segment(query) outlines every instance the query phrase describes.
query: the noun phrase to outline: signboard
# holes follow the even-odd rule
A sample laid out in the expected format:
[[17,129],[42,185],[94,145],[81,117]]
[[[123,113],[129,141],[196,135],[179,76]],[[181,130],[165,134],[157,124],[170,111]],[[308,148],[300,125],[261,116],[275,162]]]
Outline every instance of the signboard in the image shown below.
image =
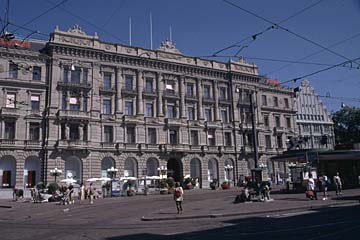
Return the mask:
[[10,40],[5,40],[4,38],[0,38],[0,44],[1,46],[14,47],[18,47],[28,49],[30,49],[30,42],[19,40],[14,39]]

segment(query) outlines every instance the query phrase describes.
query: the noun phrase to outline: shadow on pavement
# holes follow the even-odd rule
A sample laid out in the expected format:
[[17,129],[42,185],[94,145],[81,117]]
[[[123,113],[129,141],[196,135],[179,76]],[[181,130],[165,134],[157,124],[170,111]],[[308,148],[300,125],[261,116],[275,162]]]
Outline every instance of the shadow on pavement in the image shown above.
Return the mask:
[[[216,228],[202,231],[197,231],[171,235],[149,234],[140,234],[105,238],[108,240],[140,240],[144,239],[149,240],[183,240],[202,239],[206,240],[213,239],[219,240],[249,239],[253,240],[260,239],[302,239],[353,239],[354,236],[357,236],[360,229],[360,220],[358,217],[360,213],[360,204],[353,206],[326,208],[315,210],[300,212],[291,212],[279,214],[267,215],[260,217],[242,218],[222,222],[225,227]],[[166,222],[161,222],[163,228]]]

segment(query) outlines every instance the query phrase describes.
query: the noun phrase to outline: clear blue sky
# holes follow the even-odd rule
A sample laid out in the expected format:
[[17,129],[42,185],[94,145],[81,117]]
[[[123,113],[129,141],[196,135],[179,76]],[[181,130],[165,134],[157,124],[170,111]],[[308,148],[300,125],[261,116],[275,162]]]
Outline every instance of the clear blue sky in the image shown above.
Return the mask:
[[[208,56],[245,38],[250,37],[237,48],[232,48],[222,52],[217,55],[233,56],[242,47],[246,46],[239,54],[249,62],[258,65],[260,74],[282,81],[286,81],[353,59],[360,57],[360,0],[354,0],[246,0],[226,0],[238,6],[234,6],[221,0],[119,0],[69,0],[25,26],[47,35],[57,24],[63,31],[76,24],[80,25],[84,31],[91,35],[97,32],[102,40],[112,42],[129,43],[129,18],[132,18],[132,45],[146,48],[150,48],[149,16],[151,11],[153,23],[153,46],[155,50],[165,38],[169,38],[169,29],[172,28],[172,40],[183,54],[193,56]],[[333,68],[308,78],[318,94],[359,99],[360,77],[359,65],[355,63]],[[42,14],[63,0],[10,0],[10,10],[9,19],[11,23],[21,26]],[[352,101],[323,98],[323,101],[329,110],[339,110],[341,102],[353,106],[360,106],[359,100]],[[271,26],[266,20],[277,23],[308,7],[308,9],[280,24],[284,29],[275,28],[258,35],[253,42],[251,36]],[[330,65],[298,64],[288,64],[277,60],[298,61]],[[301,38],[305,38],[325,47],[332,46],[328,49],[336,53],[331,53]],[[7,0],[1,0],[1,18],[3,19]],[[238,8],[240,7],[265,18],[262,20]],[[29,31],[17,30],[15,34],[28,35]],[[32,38],[47,38],[43,35],[33,34]],[[323,51],[305,59],[301,58],[323,50]],[[300,85],[299,81],[288,85],[294,87]],[[212,59],[227,61],[229,57]],[[9,31],[17,29],[11,25]],[[270,59],[277,61],[263,60]]]

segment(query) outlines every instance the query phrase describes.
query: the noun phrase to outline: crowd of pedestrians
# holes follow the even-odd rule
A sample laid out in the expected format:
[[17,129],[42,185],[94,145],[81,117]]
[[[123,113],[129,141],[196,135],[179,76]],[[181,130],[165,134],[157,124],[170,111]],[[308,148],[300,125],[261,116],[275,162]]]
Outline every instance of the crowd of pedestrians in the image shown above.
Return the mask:
[[[309,177],[307,185],[306,195],[308,198],[318,200],[317,193],[319,191],[323,193],[323,200],[327,200],[328,198],[328,194],[327,192],[329,187],[332,183],[329,177],[324,174],[321,175],[318,180],[314,179],[312,174],[309,174]],[[342,194],[342,180],[338,171],[335,176],[333,178],[334,186],[336,191],[336,195],[338,196]]]

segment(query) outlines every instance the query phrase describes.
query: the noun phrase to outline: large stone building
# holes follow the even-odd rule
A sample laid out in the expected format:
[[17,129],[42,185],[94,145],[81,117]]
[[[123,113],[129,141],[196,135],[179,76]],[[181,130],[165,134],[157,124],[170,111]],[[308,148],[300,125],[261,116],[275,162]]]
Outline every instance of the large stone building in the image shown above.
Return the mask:
[[296,124],[292,89],[285,88],[258,75],[257,67],[242,60],[226,62],[211,61],[181,54],[170,41],[165,41],[157,51],[99,41],[97,34],[90,36],[76,26],[68,31],[60,31],[57,27],[46,43],[29,42],[26,49],[7,43],[0,50],[0,86],[1,127],[0,140],[0,179],[2,187],[22,187],[31,186],[40,180],[51,182],[55,179],[49,172],[55,168],[63,170],[62,178],[75,178],[79,183],[91,177],[107,176],[107,168],[114,167],[118,169],[117,177],[130,176],[159,175],[158,168],[166,168],[168,175],[181,182],[186,175],[199,178],[202,187],[206,187],[215,179],[219,181],[232,180],[235,184],[241,176],[247,176],[255,165],[251,116],[251,97],[253,97],[255,124],[259,156],[258,166],[264,167],[270,178],[274,169],[269,160],[271,156],[279,154],[286,150],[286,139],[295,134]]
[[334,149],[335,140],[334,133],[333,122],[326,108],[322,102],[319,96],[315,93],[314,89],[310,84],[309,80],[303,80],[299,89],[299,90],[296,94],[296,100],[295,105],[297,113],[297,117],[296,121],[298,129],[297,131],[298,133],[297,144],[296,142],[297,148],[304,149],[318,149],[323,148],[330,149]]

